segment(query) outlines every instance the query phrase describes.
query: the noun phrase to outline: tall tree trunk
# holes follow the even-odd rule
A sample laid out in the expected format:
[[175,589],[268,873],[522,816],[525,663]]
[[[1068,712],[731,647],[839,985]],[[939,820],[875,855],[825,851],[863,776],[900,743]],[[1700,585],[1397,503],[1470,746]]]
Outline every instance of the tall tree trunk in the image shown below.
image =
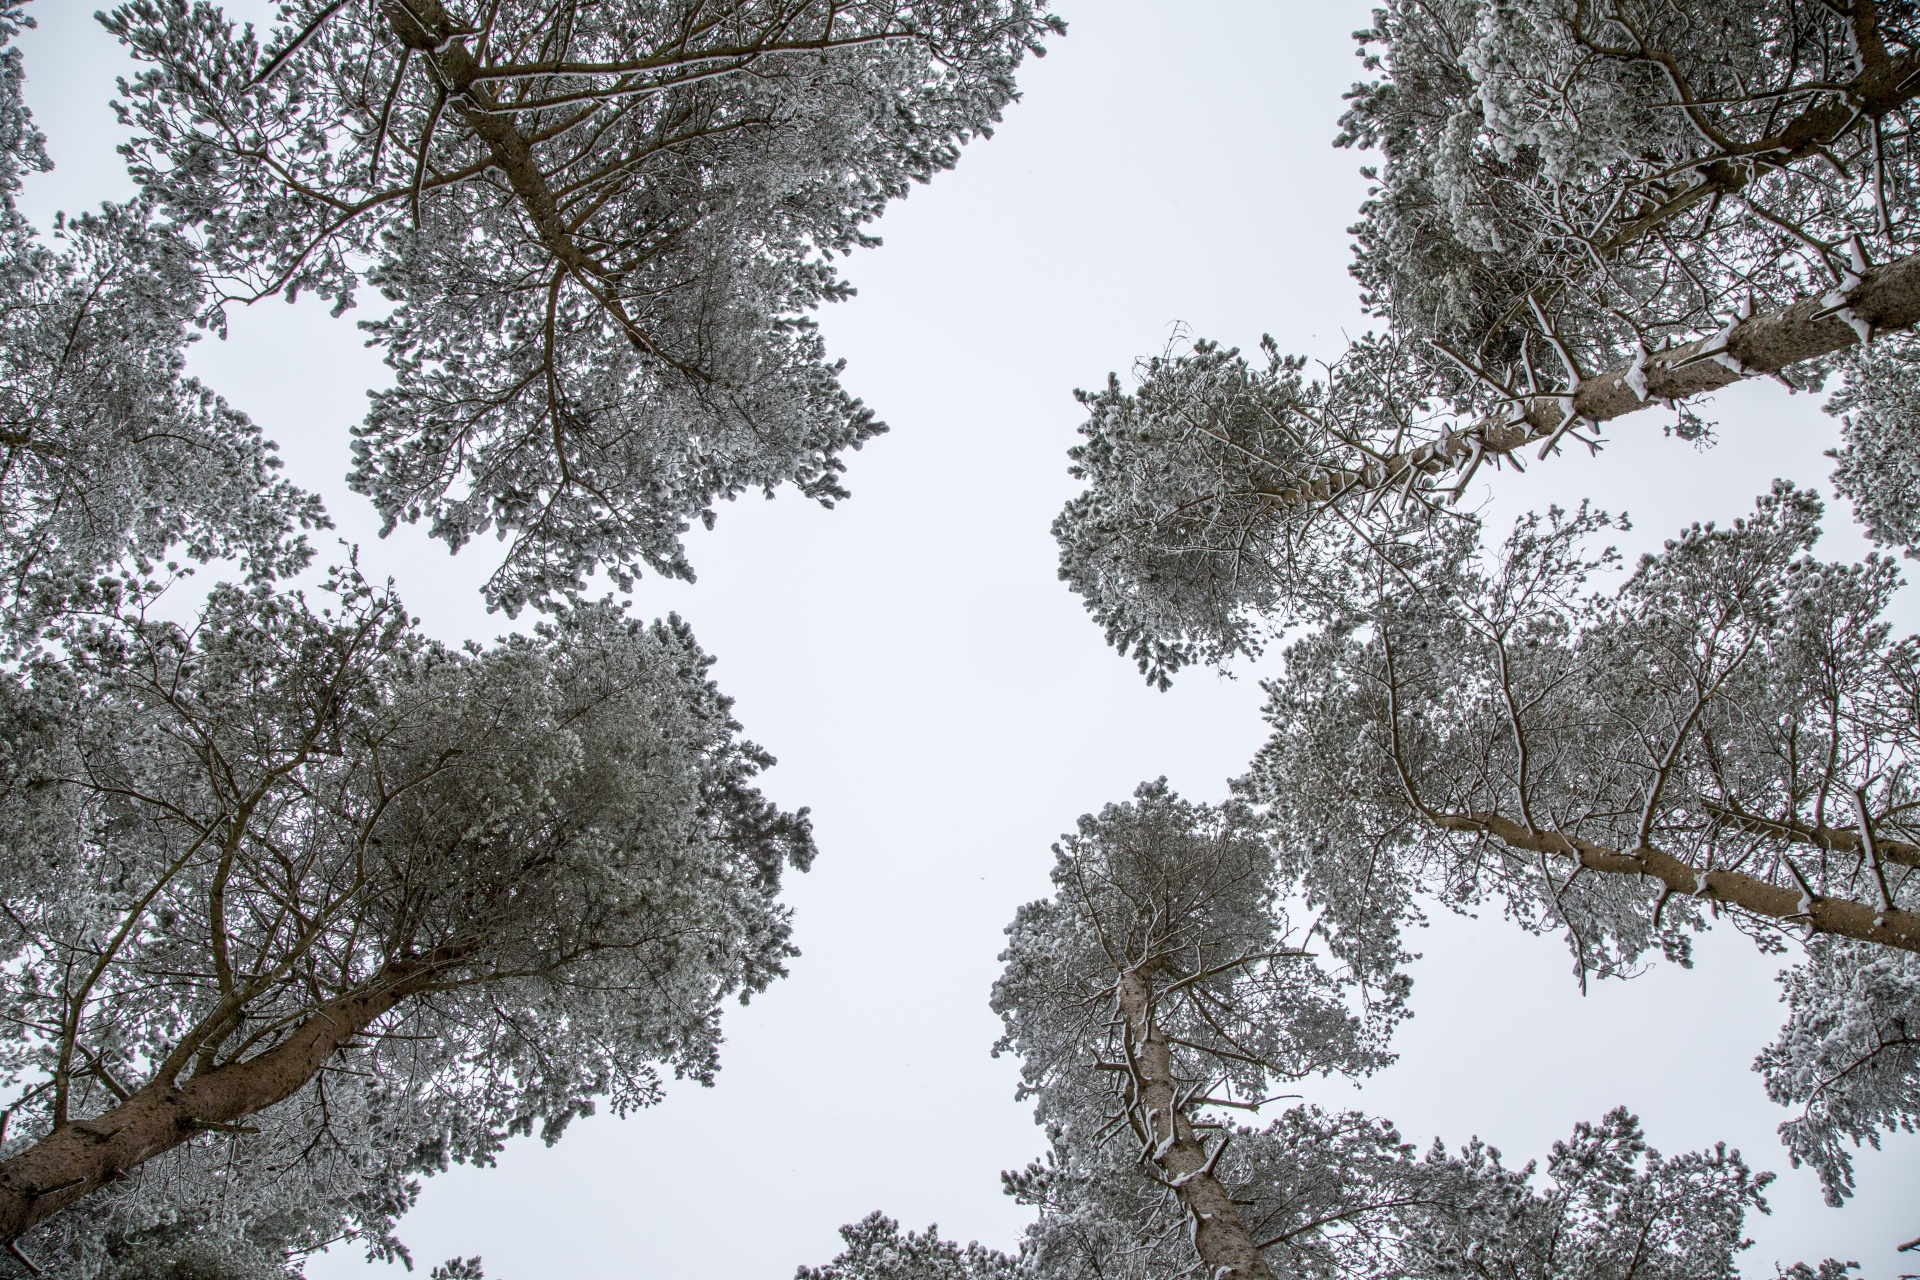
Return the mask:
[[59,1127],[16,1156],[0,1163],[0,1241],[11,1243],[34,1226],[151,1159],[186,1142],[199,1133],[230,1126],[294,1095],[321,1070],[328,1058],[410,994],[431,970],[423,964],[393,965],[361,989],[318,1008],[272,1048],[242,1061],[232,1062],[179,1083],[163,1078],[150,1082],[115,1107],[95,1117]]
[[1206,1280],[1274,1280],[1226,1190],[1212,1172],[1212,1162],[1180,1103],[1181,1085],[1173,1076],[1171,1048],[1154,1022],[1150,981],[1139,968],[1121,974],[1116,995],[1128,1038],[1129,1064],[1136,1092],[1134,1104],[1145,1113],[1151,1159],[1171,1185],[1192,1220],[1194,1245],[1206,1269]]

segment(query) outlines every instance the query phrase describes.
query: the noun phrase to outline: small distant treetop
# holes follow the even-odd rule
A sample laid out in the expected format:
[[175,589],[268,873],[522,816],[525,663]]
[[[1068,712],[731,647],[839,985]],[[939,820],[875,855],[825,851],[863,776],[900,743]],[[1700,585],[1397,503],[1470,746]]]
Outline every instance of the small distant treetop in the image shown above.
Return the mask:
[[839,1228],[846,1249],[823,1267],[800,1266],[794,1280],[1013,1280],[1021,1274],[1015,1259],[972,1242],[964,1246],[940,1237],[935,1225],[922,1232],[901,1231],[898,1222],[876,1211],[858,1222]]

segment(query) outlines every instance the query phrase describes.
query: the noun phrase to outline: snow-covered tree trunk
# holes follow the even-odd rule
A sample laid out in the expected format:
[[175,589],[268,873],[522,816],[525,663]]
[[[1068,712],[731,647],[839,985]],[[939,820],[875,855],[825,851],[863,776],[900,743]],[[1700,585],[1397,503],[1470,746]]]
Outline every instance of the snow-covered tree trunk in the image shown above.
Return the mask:
[[104,20],[147,67],[128,84],[133,175],[160,214],[188,228],[221,304],[279,294],[321,294],[345,309],[369,283],[397,305],[368,329],[396,372],[357,431],[354,484],[391,523],[426,520],[454,548],[492,529],[511,542],[486,595],[509,611],[580,592],[598,568],[623,588],[643,569],[690,577],[680,536],[724,499],[785,484],[828,504],[844,496],[841,455],[885,428],[843,386],[810,313],[848,292],[830,264],[868,239],[866,225],[913,184],[951,166],[1015,98],[1013,72],[1062,23],[1023,0],[852,0],[848,3],[673,0],[291,0],[262,36],[212,6],[122,4]]
[[1548,440],[1539,453],[1544,457],[1568,431],[1706,394],[1751,377],[1780,375],[1791,366],[1857,345],[1871,334],[1905,330],[1920,322],[1920,254],[1859,271],[1849,288],[1803,298],[1788,306],[1734,321],[1720,332],[1673,349],[1649,354],[1632,364],[1579,378],[1565,391],[1515,395],[1501,410],[1412,449],[1394,452],[1359,465],[1329,456],[1301,468],[1312,477],[1276,492],[1270,500],[1276,511],[1352,499],[1385,490],[1445,488],[1451,475],[1492,457],[1513,455],[1530,444]]
[[663,1069],[706,1080],[717,1066],[720,1001],[770,984],[789,953],[787,914],[777,901],[782,864],[805,865],[813,851],[805,817],[779,813],[750,784],[769,758],[745,741],[684,627],[642,627],[611,606],[582,606],[529,636],[455,651],[428,642],[393,598],[342,575],[324,612],[298,595],[217,587],[191,633],[150,620],[140,597],[64,624],[61,653],[0,684],[0,1002],[11,1074],[0,1188],[0,1240],[89,1276],[88,1259],[132,1238],[270,1219],[292,1184],[316,1188],[290,1226],[262,1225],[264,1250],[284,1255],[354,1235],[380,1248],[412,1197],[408,1179],[453,1159],[484,1159],[536,1120],[550,1139],[603,1098],[616,1114],[658,1101]]
[[[1322,1073],[1362,1074],[1382,1065],[1387,1031],[1402,1013],[1406,983],[1391,975],[1361,996],[1359,978],[1323,968],[1293,934],[1274,880],[1275,849],[1244,804],[1193,805],[1172,794],[1163,780],[1138,787],[1133,800],[1081,818],[1078,832],[1056,846],[1055,896],[1020,908],[992,1003],[1008,1028],[999,1048],[1021,1056],[1024,1088],[1055,1143],[1052,1163],[1009,1180],[1020,1197],[1086,1221],[1093,1234],[1078,1245],[1039,1244],[1041,1273],[1125,1277],[1188,1273],[1197,1263],[1208,1280],[1270,1280],[1275,1273],[1234,1202],[1258,1176],[1243,1162],[1233,1191],[1219,1169],[1252,1145],[1233,1141],[1216,1108],[1256,1112],[1276,1084]],[[1363,1177],[1310,1193],[1318,1222],[1304,1221],[1300,1203],[1268,1208],[1256,1222],[1288,1258],[1317,1230],[1330,1239],[1365,1218],[1375,1203]]]
[[[994,1001],[1050,1139],[1048,1158],[1004,1177],[1011,1193],[1041,1211],[1022,1247],[1017,1274],[1040,1280],[1263,1280],[1339,1276],[1732,1277],[1742,1218],[1767,1183],[1724,1147],[1665,1160],[1650,1152],[1634,1118],[1619,1109],[1553,1149],[1543,1193],[1529,1185],[1537,1166],[1509,1169],[1478,1141],[1455,1156],[1439,1145],[1422,1161],[1391,1124],[1355,1113],[1330,1114],[1308,1104],[1265,1116],[1274,1084],[1324,1071],[1358,1074],[1384,1062],[1385,1034],[1403,1006],[1405,952],[1327,934],[1324,913],[1307,936],[1330,939],[1323,952],[1292,945],[1283,907],[1298,887],[1276,877],[1277,860],[1305,841],[1272,838],[1243,804],[1187,805],[1157,781],[1082,822],[1056,849],[1055,897],[1025,905],[1015,919]],[[928,1250],[873,1219],[848,1230],[847,1267],[800,1274],[806,1280],[986,1280],[998,1271],[891,1267],[893,1259]],[[1364,984],[1373,1008],[1357,1011],[1343,999]],[[1261,1128],[1230,1123],[1234,1113],[1267,1119]],[[1320,956],[1338,958],[1345,972],[1322,970]]]
[[[447,13],[440,0],[382,0],[380,9],[396,42],[429,62],[455,110],[486,147],[493,162],[506,177],[541,245],[551,254],[557,266],[556,286],[570,275],[584,282],[607,275],[605,265],[576,242],[528,136],[515,126],[513,110],[501,102],[485,79],[486,70],[459,37],[467,34]],[[618,296],[607,290],[592,290],[626,340],[643,351],[651,346]]]
[[1149,976],[1137,968],[1122,973],[1116,985],[1116,1003],[1126,1028],[1129,1072],[1134,1083],[1136,1108],[1145,1126],[1143,1141],[1151,1142],[1150,1157],[1171,1185],[1191,1219],[1194,1245],[1210,1280],[1274,1280],[1229,1195],[1213,1171],[1219,1147],[1210,1154],[1195,1131],[1184,1100],[1182,1083],[1174,1074],[1171,1048],[1153,1016],[1153,991]]

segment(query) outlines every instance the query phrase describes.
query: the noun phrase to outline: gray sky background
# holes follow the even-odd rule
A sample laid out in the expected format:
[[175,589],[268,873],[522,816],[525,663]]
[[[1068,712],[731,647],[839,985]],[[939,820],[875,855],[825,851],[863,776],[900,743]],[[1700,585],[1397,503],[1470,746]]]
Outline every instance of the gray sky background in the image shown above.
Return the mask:
[[[789,891],[802,952],[788,979],[729,1019],[717,1087],[676,1086],[656,1111],[578,1123],[554,1149],[519,1140],[495,1168],[436,1177],[402,1230],[420,1266],[478,1253],[500,1280],[609,1276],[781,1280],[838,1252],[837,1226],[874,1210],[1002,1247],[1015,1245],[1025,1212],[1000,1194],[998,1174],[1041,1152],[1010,1061],[989,1058],[999,1025],[985,1005],[1006,923],[1019,903],[1048,891],[1049,843],[1078,816],[1163,773],[1189,797],[1218,800],[1261,742],[1259,672],[1187,674],[1168,695],[1146,689],[1056,580],[1048,522],[1074,489],[1063,468],[1080,414],[1070,394],[1168,343],[1174,324],[1248,348],[1269,331],[1284,349],[1327,359],[1366,327],[1345,269],[1363,158],[1330,147],[1366,5],[1285,0],[1061,0],[1072,33],[1021,76],[1025,97],[997,133],[883,219],[884,246],[846,264],[860,295],[822,316],[849,383],[894,429],[851,460],[852,501],[829,513],[793,496],[740,502],[691,545],[699,584],[643,582],[635,607],[688,617],[750,734],[782,759],[767,787],[782,803],[812,805],[823,856]],[[1894,1245],[1920,1232],[1920,1140],[1906,1134],[1860,1159],[1861,1195],[1845,1210],[1825,1209],[1809,1172],[1787,1170],[1772,1106],[1748,1066],[1779,1025],[1775,968],[1729,928],[1702,941],[1697,966],[1577,991],[1564,945],[1500,921],[1439,918],[1418,942],[1414,1020],[1400,1033],[1400,1062],[1361,1088],[1315,1081],[1309,1097],[1390,1116],[1417,1142],[1483,1136],[1520,1164],[1615,1104],[1633,1108],[1663,1152],[1726,1141],[1780,1176],[1745,1272],[1837,1254],[1879,1280],[1901,1275]],[[233,317],[231,339],[199,344],[194,369],[279,441],[297,480],[324,493],[344,537],[442,638],[490,637],[510,625],[477,603],[491,543],[454,558],[411,529],[380,542],[370,508],[343,486],[349,429],[386,373],[351,325],[317,306],[270,303]],[[1499,511],[1592,497],[1635,518],[1623,548],[1637,555],[1689,521],[1738,517],[1776,474],[1823,484],[1836,432],[1812,399],[1772,384],[1738,387],[1710,404],[1722,441],[1705,453],[1662,435],[1656,413],[1613,424],[1609,451],[1500,476]],[[80,0],[37,0],[26,48],[29,99],[60,168],[30,182],[25,205],[37,222],[126,193],[107,101],[128,64]],[[311,1280],[377,1280],[348,1247],[309,1264]],[[1852,557],[1866,548],[1838,506],[1823,551]]]

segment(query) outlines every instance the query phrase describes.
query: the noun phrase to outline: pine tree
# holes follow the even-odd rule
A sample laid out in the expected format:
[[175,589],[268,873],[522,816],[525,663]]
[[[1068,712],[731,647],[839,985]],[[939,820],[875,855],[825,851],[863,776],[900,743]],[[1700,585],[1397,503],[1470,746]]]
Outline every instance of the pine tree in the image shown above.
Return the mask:
[[[1850,1184],[1842,1143],[1912,1123],[1901,975],[1920,940],[1914,832],[1905,828],[1913,648],[1880,619],[1899,579],[1887,560],[1825,565],[1808,554],[1821,512],[1809,494],[1781,485],[1733,529],[1687,529],[1610,596],[1588,587],[1606,520],[1590,510],[1525,520],[1497,553],[1481,550],[1479,523],[1451,505],[1482,470],[1582,441],[1584,426],[1759,372],[1845,373],[1837,484],[1880,540],[1913,549],[1916,343],[1896,330],[1919,318],[1909,153],[1920,35],[1910,5],[1556,3],[1388,3],[1359,39],[1378,81],[1356,89],[1341,140],[1385,155],[1359,229],[1358,275],[1390,331],[1358,342],[1317,376],[1268,345],[1257,362],[1204,341],[1141,364],[1135,386],[1082,394],[1089,413],[1072,467],[1087,486],[1056,521],[1062,573],[1115,643],[1162,686],[1184,664],[1224,662],[1286,637],[1286,673],[1269,687],[1275,735],[1242,785],[1286,830],[1290,867],[1334,926],[1387,965],[1423,896],[1461,907],[1497,899],[1532,927],[1565,931],[1580,979],[1631,969],[1656,949],[1684,961],[1687,933],[1723,913],[1771,950],[1795,933],[1820,940],[1789,984],[1790,1023],[1762,1066],[1775,1097],[1807,1108],[1782,1134],[1839,1197]],[[1682,405],[1682,435],[1701,430]]]
[[31,20],[16,3],[0,7],[0,310],[0,642],[9,648],[31,642],[38,626],[102,574],[146,576],[174,561],[232,560],[255,577],[269,578],[302,568],[311,556],[301,532],[328,525],[318,500],[277,475],[281,461],[258,427],[182,371],[200,291],[191,247],[137,202],[62,222],[50,245],[38,238],[15,206],[22,179],[52,164],[21,95],[25,68],[14,37]]
[[[316,0],[283,5],[265,43],[210,2],[135,0],[103,19],[147,67],[125,90],[137,202],[61,223],[48,249],[13,209],[21,175],[49,163],[22,101],[19,51],[0,59],[0,326],[8,472],[1,478],[4,747],[0,1061],[14,1097],[0,1117],[0,1237],[64,1275],[281,1278],[311,1250],[345,1237],[403,1259],[393,1228],[427,1175],[537,1127],[551,1141],[575,1115],[652,1103],[665,1073],[711,1077],[722,1000],[764,989],[790,951],[779,876],[813,853],[805,813],[781,813],[750,782],[771,759],[742,739],[683,625],[642,626],[576,596],[597,568],[624,588],[641,566],[690,577],[679,536],[721,498],[789,482],[828,504],[840,496],[841,454],[883,428],[839,384],[810,312],[847,292],[834,267],[888,202],[942,169],[1014,99],[1013,70],[1060,22],[1021,0],[729,5]],[[554,614],[533,636],[455,650],[428,642],[392,596],[336,571],[324,608],[282,583],[312,557],[301,533],[327,524],[318,501],[278,477],[271,443],[182,370],[184,346],[235,302],[316,292],[344,312],[370,286],[395,306],[367,329],[397,374],[358,433],[355,480],[392,524],[425,518],[453,548],[490,528],[514,539],[488,598]],[[191,626],[155,622],[151,605],[185,560],[236,562],[246,585],[218,585]],[[479,1275],[478,1259],[453,1259],[435,1274]],[[4,5],[0,36],[30,21]]]
[[1244,805],[1198,806],[1183,802],[1162,783],[1142,785],[1131,804],[1109,805],[1056,847],[1055,897],[1023,906],[1010,927],[1005,969],[992,999],[1008,1028],[999,1048],[1020,1057],[1025,1092],[1037,1099],[1037,1117],[1068,1153],[1068,1167],[1100,1160],[1113,1142],[1123,1169],[1137,1165],[1178,1203],[1204,1269],[1255,1278],[1272,1274],[1216,1166],[1232,1135],[1205,1118],[1223,1108],[1258,1108],[1275,1082],[1328,1072],[1365,1073],[1386,1062],[1385,1036],[1401,1012],[1405,979],[1388,979],[1357,1000],[1363,974],[1332,975],[1316,965],[1282,912],[1273,849]]
[[344,309],[370,284],[394,305],[365,328],[395,373],[356,432],[354,482],[388,523],[423,521],[453,549],[492,529],[511,542],[486,594],[507,611],[574,593],[598,569],[624,590],[642,567],[690,578],[680,539],[692,519],[711,525],[716,501],[788,483],[827,505],[844,496],[842,455],[883,428],[840,384],[810,314],[848,291],[831,260],[873,240],[862,228],[911,186],[952,165],[966,140],[989,131],[1013,96],[1016,65],[1061,23],[1025,0],[756,0],[728,5],[444,0],[298,0],[264,41],[209,2],[132,0],[106,22],[149,68],[127,86],[134,172],[150,199],[204,254],[220,302],[314,292]]
[[876,1212],[858,1222],[839,1229],[846,1249],[825,1267],[799,1267],[795,1280],[1012,1280],[1019,1274],[1016,1260],[972,1242],[963,1247],[939,1237],[936,1225],[923,1232],[902,1232],[897,1221]]
[[[1920,93],[1920,27],[1910,4],[1692,0],[1574,4],[1556,0],[1391,0],[1357,36],[1372,81],[1355,86],[1338,142],[1382,153],[1355,236],[1362,298],[1390,332],[1337,362],[1328,382],[1352,378],[1390,403],[1335,423],[1269,402],[1274,448],[1257,449],[1264,520],[1296,543],[1331,535],[1380,508],[1455,501],[1488,462],[1517,469],[1577,442],[1597,450],[1597,425],[1661,403],[1680,410],[1675,433],[1697,440],[1708,428],[1686,401],[1744,378],[1766,374],[1807,389],[1840,370],[1846,443],[1835,480],[1879,540],[1915,547],[1904,512],[1920,500],[1911,465],[1913,343],[1898,334],[1920,320],[1911,127]],[[1249,427],[1202,389],[1233,381],[1273,389],[1271,376],[1206,343],[1146,364],[1133,414],[1168,439],[1185,430],[1234,439]],[[1139,504],[1125,536],[1179,547],[1182,509],[1169,503],[1154,514]],[[1088,591],[1072,547],[1097,540],[1099,526],[1062,530],[1077,588]],[[1088,597],[1097,611],[1122,612],[1120,585]],[[1088,397],[1097,422],[1120,393]],[[1064,524],[1081,526],[1088,514],[1069,507]],[[1383,358],[1396,366],[1382,391]]]
[[[531,635],[462,650],[429,643],[393,597],[344,574],[324,607],[271,587],[218,587],[192,630],[151,620],[142,598],[105,593],[92,617],[69,622],[60,649],[4,685],[6,859],[0,1016],[9,1071],[22,1076],[0,1161],[0,1237],[71,1259],[200,1211],[245,1226],[305,1178],[308,1221],[258,1224],[308,1249],[346,1229],[380,1243],[411,1196],[404,1177],[458,1160],[487,1160],[509,1134],[539,1129],[549,1141],[602,1100],[619,1113],[657,1100],[664,1069],[705,1081],[716,1070],[721,1001],[765,989],[791,952],[787,911],[775,901],[783,866],[805,867],[813,851],[806,815],[778,811],[751,784],[771,759],[741,738],[700,651],[678,621],[644,627],[608,604],[569,608]],[[60,1213],[81,1201],[113,1229],[90,1232]],[[233,1144],[233,1157],[207,1158],[206,1144]]]
[[1055,896],[1020,908],[993,999],[1008,1028],[1000,1048],[1020,1055],[1024,1085],[1051,1140],[1047,1158],[1006,1177],[1008,1191],[1040,1211],[1015,1257],[909,1232],[877,1214],[841,1230],[849,1249],[827,1269],[800,1269],[798,1280],[1142,1280],[1172,1275],[1432,1278],[1476,1274],[1543,1280],[1733,1280],[1746,1212],[1765,1209],[1766,1176],[1723,1148],[1666,1159],[1650,1149],[1634,1118],[1619,1109],[1553,1147],[1541,1186],[1531,1164],[1513,1170],[1478,1140],[1453,1153],[1438,1142],[1423,1158],[1384,1120],[1296,1105],[1271,1116],[1270,1083],[1321,1071],[1364,1072],[1386,1061],[1385,1037],[1400,1014],[1406,981],[1338,931],[1324,937],[1339,970],[1324,969],[1287,925],[1273,843],[1248,806],[1186,804],[1158,782],[1088,818],[1056,848]]

